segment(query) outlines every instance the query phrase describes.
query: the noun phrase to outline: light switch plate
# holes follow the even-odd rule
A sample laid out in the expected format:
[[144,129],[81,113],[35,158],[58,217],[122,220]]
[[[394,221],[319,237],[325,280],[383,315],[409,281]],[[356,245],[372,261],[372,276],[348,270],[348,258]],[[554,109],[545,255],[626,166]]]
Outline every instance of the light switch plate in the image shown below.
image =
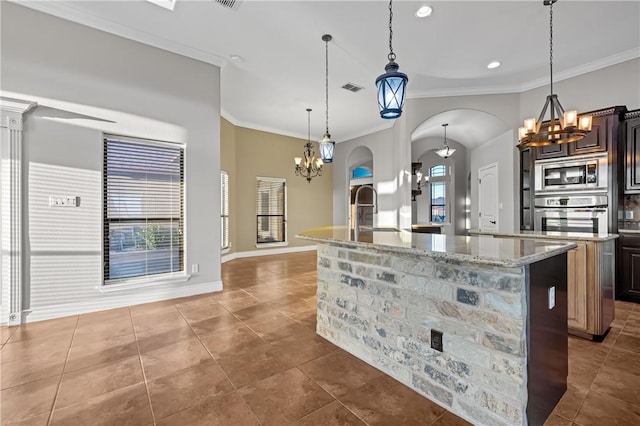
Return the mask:
[[554,308],[556,303],[555,298],[556,294],[555,293],[555,286],[553,286],[548,288],[548,309],[552,309]]
[[78,204],[78,197],[74,196],[53,196],[53,195],[49,197],[49,201],[50,207],[76,207]]

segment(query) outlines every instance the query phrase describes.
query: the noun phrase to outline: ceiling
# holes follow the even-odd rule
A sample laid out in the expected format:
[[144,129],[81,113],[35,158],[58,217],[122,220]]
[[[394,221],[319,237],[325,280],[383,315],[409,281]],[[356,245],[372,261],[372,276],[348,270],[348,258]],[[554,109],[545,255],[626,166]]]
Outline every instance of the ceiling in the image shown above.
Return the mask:
[[[222,67],[221,80],[221,106],[223,116],[237,125],[299,137],[307,138],[307,108],[311,107],[311,139],[319,140],[325,129],[325,45],[320,36],[327,33],[334,37],[329,46],[329,125],[332,136],[338,142],[390,127],[394,122],[379,118],[374,81],[384,71],[388,52],[388,1],[274,1],[242,0],[231,10],[211,0],[176,0],[172,11],[147,1],[49,1],[18,2],[38,10]],[[515,93],[549,84],[549,10],[541,1],[396,1],[393,5],[393,46],[400,69],[409,76],[408,93],[409,98],[496,93]],[[559,80],[635,58],[640,57],[640,1],[574,1],[564,0],[554,4],[554,80]],[[433,15],[419,20],[414,14],[421,4],[433,5]],[[341,88],[347,81],[361,86],[365,89],[354,94]],[[503,65],[490,71],[486,66],[492,60],[499,60]],[[241,55],[242,61],[232,61],[231,55]],[[434,135],[442,132],[440,126],[434,126]],[[155,0],[168,3],[173,0]]]

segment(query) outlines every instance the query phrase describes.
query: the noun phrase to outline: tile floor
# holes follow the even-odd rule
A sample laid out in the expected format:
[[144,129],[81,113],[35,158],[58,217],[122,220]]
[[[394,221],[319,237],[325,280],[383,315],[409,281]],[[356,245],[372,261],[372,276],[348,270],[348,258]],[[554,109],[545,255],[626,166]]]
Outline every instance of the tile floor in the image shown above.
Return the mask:
[[[234,260],[223,265],[224,292],[69,317],[11,328],[0,328],[1,353],[0,378],[1,388],[0,425],[181,425],[383,425],[387,426],[418,425],[460,426],[468,424],[371,367],[315,335],[315,251],[296,254]],[[569,341],[570,362],[569,389],[546,424],[550,426],[640,425],[640,306],[617,301],[616,320],[605,342],[595,343],[571,337]]]

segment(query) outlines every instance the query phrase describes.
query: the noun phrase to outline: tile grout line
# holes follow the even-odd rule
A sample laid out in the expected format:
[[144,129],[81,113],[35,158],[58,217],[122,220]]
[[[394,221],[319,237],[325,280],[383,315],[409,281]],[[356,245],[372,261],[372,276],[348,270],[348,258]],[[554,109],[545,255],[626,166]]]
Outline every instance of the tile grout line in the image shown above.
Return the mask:
[[47,421],[47,425],[50,426],[53,418],[53,415],[56,405],[67,366],[73,344],[77,330],[79,321],[79,315],[76,316],[76,321],[74,329],[65,360],[62,371],[51,408]]
[[[180,309],[176,305],[176,308],[181,316],[187,324],[194,334],[203,348],[209,355],[211,359],[218,367],[227,380],[232,386],[234,390],[230,392],[221,394],[216,396],[215,398],[231,394],[235,392],[242,400],[256,419],[260,426],[262,423],[256,414],[248,403],[244,399],[238,391],[238,389],[228,376],[227,374],[219,363],[213,356],[206,346],[202,341],[200,337],[195,331]],[[174,415],[183,411],[184,411],[194,407],[191,406],[170,415]],[[215,302],[230,313],[224,306],[220,305],[217,300],[213,299]]]
[[133,319],[133,317],[130,306],[128,310],[129,312],[129,316],[133,330],[134,336],[135,341],[138,354],[138,358],[143,378],[143,383],[144,383],[148,401],[153,423],[155,425],[157,424],[153,407],[150,396],[149,388],[141,353],[140,349],[139,344],[137,333]]
[[[297,366],[295,368],[299,371],[306,377],[328,394],[343,407],[366,425],[370,425],[363,419],[350,409],[342,402],[340,398],[332,393],[327,389],[325,389],[322,385],[318,383]],[[303,417],[303,418],[314,413],[329,404],[327,404],[324,406],[319,408],[311,413],[310,413]],[[373,379],[363,384],[359,387],[361,387],[366,385],[376,379]],[[321,357],[315,358],[317,359]]]

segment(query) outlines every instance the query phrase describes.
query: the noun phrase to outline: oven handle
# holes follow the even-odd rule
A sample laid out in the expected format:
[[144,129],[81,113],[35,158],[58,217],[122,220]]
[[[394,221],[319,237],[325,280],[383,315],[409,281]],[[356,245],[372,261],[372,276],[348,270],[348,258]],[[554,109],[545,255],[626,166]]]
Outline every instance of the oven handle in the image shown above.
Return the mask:
[[606,209],[592,208],[573,208],[569,209],[565,208],[535,208],[535,212],[563,212],[570,213],[575,212],[600,213],[606,213],[607,211]]

